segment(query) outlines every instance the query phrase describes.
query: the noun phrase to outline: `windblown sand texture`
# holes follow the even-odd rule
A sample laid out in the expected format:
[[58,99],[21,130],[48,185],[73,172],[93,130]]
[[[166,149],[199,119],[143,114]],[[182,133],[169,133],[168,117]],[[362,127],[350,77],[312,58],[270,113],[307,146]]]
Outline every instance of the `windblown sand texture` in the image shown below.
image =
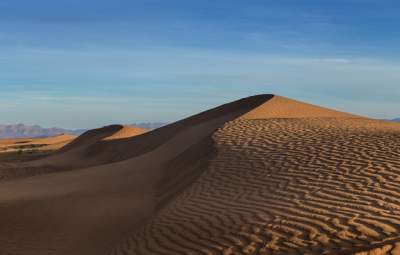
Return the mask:
[[[111,126],[88,132],[50,157],[19,166],[34,169],[26,175],[21,174],[0,184],[0,254],[111,254],[115,255],[130,254],[308,254],[400,254],[400,124],[374,120],[306,104],[279,96],[263,95],[244,99],[210,110],[148,133],[127,137],[121,135],[122,126]],[[104,139],[115,134],[121,139]],[[51,169],[44,175],[41,168]]]

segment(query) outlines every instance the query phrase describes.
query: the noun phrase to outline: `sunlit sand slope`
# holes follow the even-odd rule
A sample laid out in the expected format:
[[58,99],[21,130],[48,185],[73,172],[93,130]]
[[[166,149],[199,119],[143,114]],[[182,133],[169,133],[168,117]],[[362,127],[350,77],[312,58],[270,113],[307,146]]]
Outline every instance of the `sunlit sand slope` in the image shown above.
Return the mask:
[[122,126],[122,128],[118,131],[112,135],[105,138],[102,140],[115,140],[132,137],[145,133],[147,130],[142,128],[136,127],[126,126]]
[[62,134],[57,136],[42,138],[26,138],[4,139],[0,139],[0,152],[23,150],[32,148],[38,150],[55,150],[61,148],[77,137],[72,135],[66,134]]
[[[114,250],[112,254],[323,254],[349,254],[360,252],[367,254],[394,254],[400,247],[400,124],[377,121],[334,112],[324,112],[319,108],[314,109],[316,114],[306,113],[318,118],[303,118],[305,113],[297,113],[289,106],[284,112],[292,117],[288,118],[273,107],[268,113],[267,106],[278,102],[273,99],[263,105],[265,112],[250,112],[237,120],[229,122],[216,132],[213,137],[217,152],[199,179],[163,208],[148,224],[132,234]],[[266,116],[279,116],[280,118],[262,118]]]
[[10,173],[16,172],[10,168],[19,168],[19,164],[23,162],[32,160],[42,158],[61,148],[65,146],[73,140],[75,136],[66,134],[57,135],[57,136],[42,138],[27,138],[5,139],[0,139],[0,179],[8,175],[2,171],[6,166],[10,169]]
[[282,118],[315,118],[328,117],[332,118],[334,117],[338,118],[361,117],[354,115],[334,110],[310,104],[291,99],[284,97],[275,95],[272,99],[257,107],[240,117],[240,119],[259,119]]

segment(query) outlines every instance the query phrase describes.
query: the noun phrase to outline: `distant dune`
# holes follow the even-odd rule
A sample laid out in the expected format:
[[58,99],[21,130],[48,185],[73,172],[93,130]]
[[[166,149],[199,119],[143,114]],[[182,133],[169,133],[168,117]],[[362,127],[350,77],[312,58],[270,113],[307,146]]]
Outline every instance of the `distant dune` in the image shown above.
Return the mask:
[[84,255],[161,254],[254,254],[399,254],[400,248],[400,123],[374,120],[305,103],[279,96],[259,95],[232,102],[148,132],[140,128],[114,125],[88,131],[47,157],[27,162],[0,163],[0,253],[11,255],[80,254]]
[[28,138],[0,139],[0,161],[8,160],[27,160],[44,156],[63,147],[77,137],[69,134],[61,134],[54,136],[50,137],[38,138]]
[[130,126],[139,127],[148,130],[153,130],[161,127],[167,125],[167,123],[159,122],[143,122],[141,123],[136,123],[130,124]]
[[27,138],[5,139],[0,139],[0,150],[4,151],[21,150],[32,148],[39,148],[43,150],[50,149],[59,149],[76,138],[76,136],[67,134],[61,134],[56,136],[41,138]]

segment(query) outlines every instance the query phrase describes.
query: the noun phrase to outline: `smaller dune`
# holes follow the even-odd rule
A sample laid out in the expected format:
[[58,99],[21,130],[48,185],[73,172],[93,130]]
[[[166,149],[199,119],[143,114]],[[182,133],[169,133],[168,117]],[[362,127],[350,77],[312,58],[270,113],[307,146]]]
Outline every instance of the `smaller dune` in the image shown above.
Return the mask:
[[127,138],[139,135],[144,133],[148,131],[147,130],[143,128],[128,126],[123,125],[121,129],[110,136],[107,137],[102,140],[106,141],[115,140],[126,138]]
[[69,144],[47,157],[33,163],[35,166],[50,165],[64,168],[65,167],[72,169],[98,165],[117,161],[126,154],[129,154],[129,148],[125,148],[127,143],[129,147],[129,141],[135,137],[147,132],[147,130],[139,127],[119,125],[110,125],[101,128],[90,130],[75,139]]

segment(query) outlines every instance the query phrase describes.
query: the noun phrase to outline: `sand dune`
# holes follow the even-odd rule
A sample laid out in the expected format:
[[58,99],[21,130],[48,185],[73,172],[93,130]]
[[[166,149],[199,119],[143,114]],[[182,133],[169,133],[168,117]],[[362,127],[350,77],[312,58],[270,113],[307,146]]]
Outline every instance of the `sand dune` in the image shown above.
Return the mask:
[[[398,254],[400,247],[400,124],[374,120],[328,109],[277,96],[263,95],[238,100],[147,133],[142,133],[116,125],[87,132],[50,157],[27,163],[22,168],[32,169],[29,173],[21,174],[0,184],[0,254],[114,254],[354,254]],[[43,168],[52,169],[43,175]]]
[[[69,135],[64,135],[41,139],[31,139],[37,142],[41,142],[45,149],[52,151],[59,149],[45,158],[40,158],[30,162],[19,162],[15,164],[9,163],[0,168],[0,179],[12,179],[54,172],[69,171],[116,161],[124,155],[117,150],[123,140],[145,133],[147,130],[135,127],[119,125],[111,125],[105,127],[89,130],[77,138]],[[61,142],[68,138],[70,139],[66,142]]]

